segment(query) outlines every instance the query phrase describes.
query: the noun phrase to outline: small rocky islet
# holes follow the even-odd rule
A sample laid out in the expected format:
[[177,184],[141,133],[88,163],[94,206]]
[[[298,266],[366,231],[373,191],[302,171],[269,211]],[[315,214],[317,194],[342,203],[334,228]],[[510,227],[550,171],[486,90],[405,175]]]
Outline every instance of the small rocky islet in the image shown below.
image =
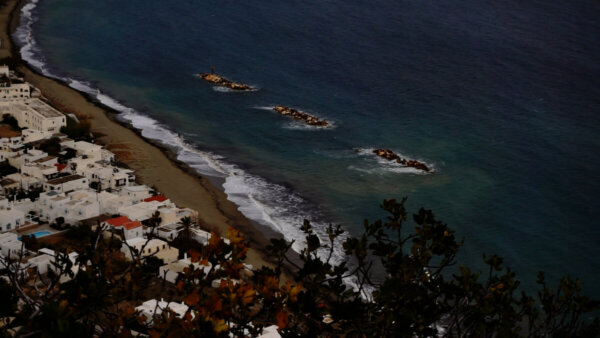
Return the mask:
[[272,109],[282,115],[290,116],[297,120],[301,121],[309,125],[314,126],[321,127],[325,127],[330,124],[326,121],[310,115],[304,112],[285,106],[278,105]]
[[218,86],[226,87],[238,91],[244,91],[253,90],[254,88],[248,85],[242,83],[238,83],[234,82],[214,73],[200,73],[196,75],[202,79],[214,84]]
[[403,158],[391,151],[392,150],[379,148],[374,150],[373,149],[373,153],[380,157],[385,159],[389,161],[395,161],[403,166],[410,167],[427,172],[431,172],[431,169],[425,164],[419,161],[415,160],[410,160]]

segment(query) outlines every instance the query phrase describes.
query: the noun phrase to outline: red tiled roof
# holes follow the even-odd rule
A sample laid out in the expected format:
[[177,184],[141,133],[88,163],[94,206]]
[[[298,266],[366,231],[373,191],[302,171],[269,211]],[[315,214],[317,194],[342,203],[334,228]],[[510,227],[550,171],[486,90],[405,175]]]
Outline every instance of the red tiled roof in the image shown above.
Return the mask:
[[128,223],[129,223],[133,222],[127,217],[125,216],[121,216],[119,217],[118,217],[106,220],[105,222],[114,227],[122,226]]
[[67,167],[67,165],[58,163],[55,163],[54,166],[56,166],[58,171],[60,172],[61,171],[66,167]]
[[162,202],[168,200],[166,199],[169,199],[164,196],[160,195],[155,195],[157,196],[154,196],[147,198],[142,201],[146,202],[150,202],[155,201]]
[[123,226],[126,230],[130,230],[139,227],[143,226],[142,225],[139,221],[135,221],[124,224]]

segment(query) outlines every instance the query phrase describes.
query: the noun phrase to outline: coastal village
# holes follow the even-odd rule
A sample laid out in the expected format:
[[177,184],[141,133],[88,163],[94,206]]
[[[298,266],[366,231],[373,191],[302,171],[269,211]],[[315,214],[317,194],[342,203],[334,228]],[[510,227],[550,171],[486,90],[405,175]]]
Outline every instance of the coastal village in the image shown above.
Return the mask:
[[[60,282],[64,283],[75,277],[80,268],[75,251],[63,252],[51,248],[59,248],[66,231],[86,224],[106,238],[115,238],[120,242],[122,258],[126,260],[153,258],[162,263],[156,277],[173,285],[189,266],[202,270],[215,270],[221,267],[194,262],[182,251],[172,244],[181,231],[187,231],[196,242],[207,244],[211,238],[211,233],[197,226],[198,213],[194,210],[179,207],[154,188],[136,182],[136,173],[117,161],[114,153],[93,142],[93,138],[86,136],[87,140],[74,139],[62,132],[79,123],[75,115],[65,115],[47,103],[39,91],[18,76],[6,66],[0,66],[0,179],[0,263],[2,271],[8,271],[17,264],[23,281],[35,284],[30,286],[37,289],[47,274],[56,273],[61,261],[68,260],[69,272],[61,275]],[[166,311],[182,317],[191,312],[185,302],[167,301],[158,297],[141,301],[134,309],[152,325],[152,320]],[[279,337],[276,325],[264,329],[261,337]],[[245,271],[241,276],[251,276],[253,267],[244,263]],[[222,284],[221,278],[210,282],[215,289]],[[11,279],[3,274],[3,278],[10,284]],[[27,279],[28,275],[35,275],[41,277]]]

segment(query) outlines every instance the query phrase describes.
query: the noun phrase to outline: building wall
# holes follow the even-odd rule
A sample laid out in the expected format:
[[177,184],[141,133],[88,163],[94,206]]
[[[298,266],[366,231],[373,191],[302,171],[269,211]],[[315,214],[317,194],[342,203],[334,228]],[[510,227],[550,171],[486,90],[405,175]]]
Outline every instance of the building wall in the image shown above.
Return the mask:
[[140,226],[139,227],[131,229],[124,229],[125,240],[129,240],[135,238],[142,238],[143,236],[143,228],[144,227]]
[[14,230],[25,223],[25,213],[19,210],[15,209],[5,209],[0,211],[0,231],[7,231]]
[[44,191],[49,191],[66,192],[75,190],[79,190],[88,188],[88,179],[84,177],[79,179],[67,182],[60,184],[52,184],[44,183]]
[[[167,242],[160,240],[152,239],[144,246],[147,241],[143,240],[138,241],[132,246],[139,251],[144,250],[139,254],[143,257],[154,256],[163,260],[167,264],[177,260],[179,252],[176,248],[170,246]],[[132,253],[128,247],[124,243],[121,250],[125,255],[128,259],[132,260]]]
[[22,83],[17,84],[12,84],[4,86],[0,86],[0,101],[7,101],[24,100],[29,99],[31,95],[30,92],[30,88],[28,84]]

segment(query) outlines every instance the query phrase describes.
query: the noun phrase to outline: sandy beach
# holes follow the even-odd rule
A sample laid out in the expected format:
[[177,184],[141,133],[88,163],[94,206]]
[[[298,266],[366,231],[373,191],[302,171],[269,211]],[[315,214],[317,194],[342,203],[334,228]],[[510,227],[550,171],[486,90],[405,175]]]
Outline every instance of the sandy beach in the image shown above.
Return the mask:
[[93,132],[103,135],[96,140],[116,154],[117,160],[126,164],[135,171],[140,183],[155,187],[180,207],[187,207],[198,211],[199,217],[212,228],[219,229],[223,234],[228,227],[233,226],[241,230],[250,243],[251,248],[248,253],[248,262],[256,266],[266,264],[265,255],[260,250],[268,241],[262,233],[254,227],[250,221],[237,210],[237,206],[226,198],[225,193],[182,163],[174,161],[172,154],[167,150],[148,142],[130,128],[114,120],[115,112],[90,100],[83,94],[57,81],[42,76],[31,69],[22,61],[10,37],[9,32],[14,32],[19,22],[20,8],[26,1],[8,0],[0,10],[0,36],[1,42],[0,59],[12,58],[18,72],[23,74],[25,80],[40,90],[43,96],[62,112],[74,114],[89,121]]

